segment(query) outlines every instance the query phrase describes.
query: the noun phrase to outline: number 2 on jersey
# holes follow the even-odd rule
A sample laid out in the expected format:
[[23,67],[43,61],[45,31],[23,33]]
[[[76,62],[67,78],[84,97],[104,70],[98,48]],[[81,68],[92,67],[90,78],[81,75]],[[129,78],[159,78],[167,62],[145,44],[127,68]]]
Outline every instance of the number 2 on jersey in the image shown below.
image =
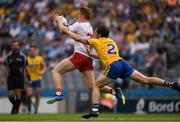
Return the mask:
[[107,44],[108,47],[110,47],[108,51],[108,54],[116,54],[116,51],[114,50],[115,48],[113,44]]

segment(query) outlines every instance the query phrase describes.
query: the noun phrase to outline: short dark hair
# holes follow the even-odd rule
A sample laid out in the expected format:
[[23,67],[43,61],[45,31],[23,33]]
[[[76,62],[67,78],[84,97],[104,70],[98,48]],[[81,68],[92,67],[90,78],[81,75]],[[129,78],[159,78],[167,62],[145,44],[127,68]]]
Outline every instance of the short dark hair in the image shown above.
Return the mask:
[[106,26],[102,25],[97,28],[97,33],[101,35],[102,37],[106,37],[106,39],[109,35],[109,30]]
[[19,45],[19,42],[15,40],[14,40],[10,43],[18,43]]
[[11,45],[14,43],[18,43],[19,46],[20,44],[17,40],[13,40],[11,43]]
[[33,44],[32,45],[31,43],[30,48],[35,48],[36,50],[37,46],[38,45]]
[[84,14],[85,19],[89,20],[90,19],[92,14],[90,9],[87,7],[83,6],[81,7],[80,8],[80,12],[83,16]]

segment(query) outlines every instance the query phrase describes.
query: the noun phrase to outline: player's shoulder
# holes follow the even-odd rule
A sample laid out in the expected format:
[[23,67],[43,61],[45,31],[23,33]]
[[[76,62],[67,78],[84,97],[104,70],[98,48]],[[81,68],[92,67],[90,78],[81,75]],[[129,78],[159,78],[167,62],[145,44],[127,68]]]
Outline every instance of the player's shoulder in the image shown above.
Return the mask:
[[80,25],[79,26],[92,27],[91,23],[88,21],[84,22],[80,22],[76,23]]
[[3,61],[6,62],[7,62],[12,55],[10,54],[12,53],[8,54],[5,56],[4,57]]
[[6,59],[12,56],[12,54],[10,53],[6,55],[5,58]]
[[111,41],[115,41],[113,39],[108,37],[109,38],[105,38],[106,40]]
[[21,51],[19,55],[24,58],[27,58],[27,56],[22,52]]
[[37,56],[36,59],[39,60],[43,60],[43,57],[41,56]]
[[33,59],[29,56],[25,59],[30,60],[31,60]]
[[105,41],[110,42],[112,43],[116,43],[115,42],[113,39],[109,38],[105,38],[104,42]]

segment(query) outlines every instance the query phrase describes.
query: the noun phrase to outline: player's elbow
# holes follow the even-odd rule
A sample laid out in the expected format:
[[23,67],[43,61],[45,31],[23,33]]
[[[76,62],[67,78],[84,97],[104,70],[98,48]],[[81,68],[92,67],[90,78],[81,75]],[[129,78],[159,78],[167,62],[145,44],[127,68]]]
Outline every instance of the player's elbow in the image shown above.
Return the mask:
[[105,85],[98,83],[96,83],[94,87],[99,88],[99,89],[103,87]]

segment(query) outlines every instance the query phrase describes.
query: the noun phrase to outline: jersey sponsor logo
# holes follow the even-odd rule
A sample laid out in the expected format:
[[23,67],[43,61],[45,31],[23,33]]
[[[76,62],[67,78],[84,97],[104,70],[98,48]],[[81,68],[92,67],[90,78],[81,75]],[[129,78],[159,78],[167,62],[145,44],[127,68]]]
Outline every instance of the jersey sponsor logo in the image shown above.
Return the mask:
[[175,112],[173,111],[178,112],[180,111],[180,101],[179,101],[175,103],[174,101],[167,103],[159,103],[155,101],[150,101],[149,104],[149,111],[152,112]]
[[23,60],[20,58],[16,58],[17,61],[21,62]]
[[36,64],[29,64],[29,67],[33,68],[39,66]]
[[147,112],[152,113],[167,113],[165,112],[171,113],[176,112],[180,112],[180,101],[176,100],[178,101],[174,100],[146,100],[142,98],[137,102],[136,107],[136,112],[134,113],[143,114]]

